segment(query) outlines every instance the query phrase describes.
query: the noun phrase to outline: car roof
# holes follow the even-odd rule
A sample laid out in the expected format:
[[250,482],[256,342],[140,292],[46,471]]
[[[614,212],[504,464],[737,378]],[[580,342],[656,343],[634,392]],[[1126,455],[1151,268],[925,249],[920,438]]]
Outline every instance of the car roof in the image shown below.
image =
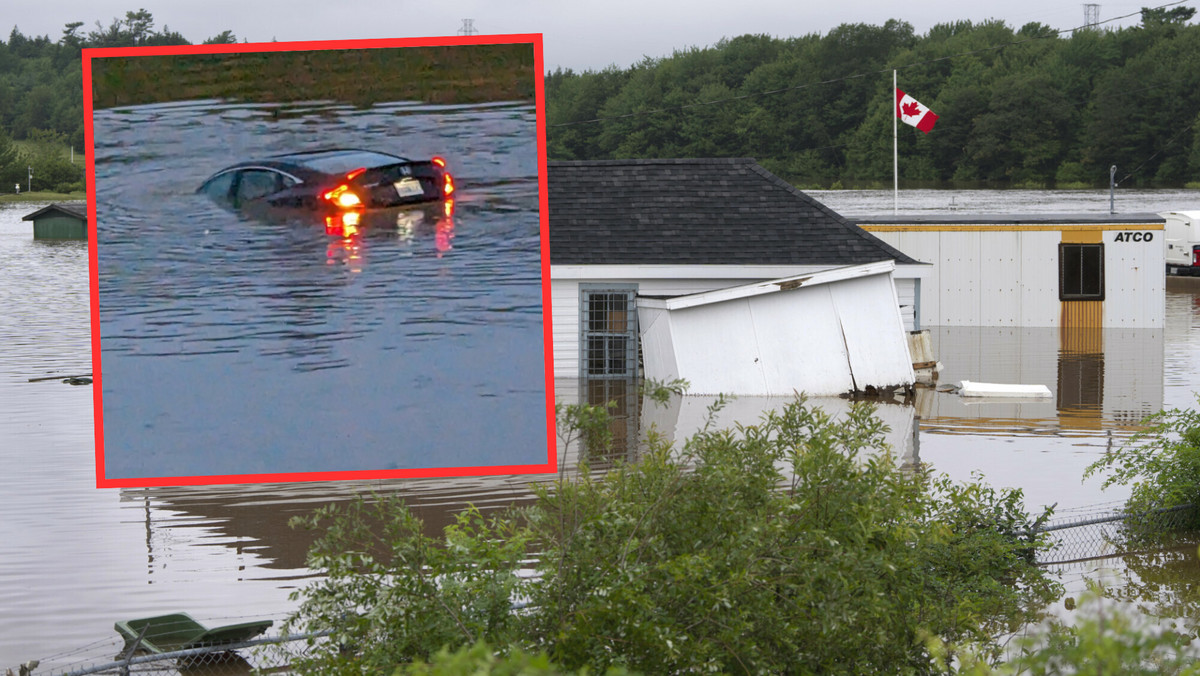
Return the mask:
[[373,168],[411,161],[406,158],[376,151],[356,149],[327,149],[278,155],[267,158],[268,162],[297,166],[325,174],[340,174],[359,168]]

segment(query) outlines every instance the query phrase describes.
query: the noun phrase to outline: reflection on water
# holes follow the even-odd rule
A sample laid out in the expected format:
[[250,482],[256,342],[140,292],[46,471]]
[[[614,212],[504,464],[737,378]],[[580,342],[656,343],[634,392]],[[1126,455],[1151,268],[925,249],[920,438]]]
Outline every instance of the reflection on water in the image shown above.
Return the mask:
[[939,383],[956,385],[963,381],[1046,385],[1054,396],[1049,399],[1016,400],[963,398],[952,392],[924,391],[917,393],[922,429],[929,434],[1082,435],[1114,430],[1119,434],[1131,432],[1142,418],[1163,408],[1163,332],[1149,329],[937,327],[930,330],[935,355],[944,367],[939,376]]
[[[202,476],[543,464],[547,457],[545,376],[542,340],[540,232],[535,112],[528,104],[491,105],[436,111],[391,102],[361,109],[329,103],[242,106],[205,101],[104,110],[95,115],[100,310],[106,478]],[[445,157],[459,184],[454,202],[328,217],[281,209],[260,213],[229,213],[193,191],[208,175],[239,160],[319,147],[365,147],[414,158]]]

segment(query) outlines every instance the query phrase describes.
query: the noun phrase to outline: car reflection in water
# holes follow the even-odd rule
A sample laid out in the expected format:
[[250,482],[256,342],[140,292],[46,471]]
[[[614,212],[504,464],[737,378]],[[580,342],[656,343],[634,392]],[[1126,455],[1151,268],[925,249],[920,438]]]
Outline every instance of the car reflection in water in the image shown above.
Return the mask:
[[367,233],[392,232],[407,241],[432,234],[439,257],[451,249],[455,184],[444,159],[414,160],[375,151],[352,149],[330,149],[278,155],[239,163],[218,171],[197,189],[222,207],[257,220],[272,222],[307,222],[324,227],[328,235],[338,238],[327,249],[328,262],[346,261],[353,270],[361,264],[361,240]]
[[454,236],[454,199],[447,199],[438,204],[406,209],[390,209],[366,212],[357,210],[351,210],[324,216],[324,231],[333,238],[327,246],[326,257],[328,264],[343,263],[349,265],[352,271],[360,271],[362,262],[362,241],[365,236],[385,233],[405,241],[425,240],[432,235],[436,252],[439,259],[451,250]]

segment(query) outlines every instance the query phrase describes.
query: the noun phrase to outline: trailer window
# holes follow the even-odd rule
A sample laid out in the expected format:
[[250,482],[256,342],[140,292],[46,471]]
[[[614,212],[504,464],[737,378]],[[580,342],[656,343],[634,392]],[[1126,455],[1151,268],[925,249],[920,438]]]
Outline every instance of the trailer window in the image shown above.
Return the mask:
[[1059,260],[1060,300],[1104,300],[1104,255],[1103,244],[1090,244],[1060,243],[1059,248]]

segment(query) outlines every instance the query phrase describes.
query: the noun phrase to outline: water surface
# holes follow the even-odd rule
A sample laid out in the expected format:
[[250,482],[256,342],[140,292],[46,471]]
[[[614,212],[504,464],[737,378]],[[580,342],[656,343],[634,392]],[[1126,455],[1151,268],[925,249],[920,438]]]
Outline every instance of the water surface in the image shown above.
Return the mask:
[[[312,577],[303,560],[312,535],[286,528],[288,517],[371,490],[399,493],[413,503],[432,528],[447,523],[454,511],[472,503],[490,508],[528,500],[530,476],[120,489],[95,489],[91,386],[75,387],[53,380],[29,384],[28,378],[90,372],[86,251],[85,244],[33,242],[31,225],[19,220],[44,204],[0,205],[0,382],[0,517],[0,669],[40,658],[46,670],[66,663],[105,661],[120,648],[113,621],[182,610],[213,623],[284,617],[294,606],[287,595]],[[966,405],[944,392],[907,410],[888,408],[897,421],[920,414],[917,452],[922,460],[962,480],[979,471],[993,485],[1023,487],[1030,507],[1059,502],[1062,509],[1087,509],[1121,500],[1121,491],[1100,491],[1098,481],[1082,482],[1081,469],[1130,434],[1132,418],[1155,407],[1197,406],[1192,393],[1200,382],[1200,285],[1169,280],[1166,295],[1166,323],[1162,331],[1102,336],[1103,350],[1080,355],[1054,337],[1023,333],[978,335],[938,334],[938,357],[945,366],[942,383],[978,374],[980,381],[1009,374],[1041,380],[1055,391],[1054,403]],[[1147,583],[1159,560],[1145,555],[1129,565],[1130,594],[1161,595],[1163,587]],[[1194,545],[1168,560],[1175,591],[1196,587]],[[560,379],[555,388],[560,399],[612,398],[618,385],[597,387]],[[626,400],[614,432],[636,440],[647,404]],[[1189,191],[1139,192],[1151,211],[1198,207],[1184,202]],[[696,419],[696,401],[653,414],[661,427],[674,420],[682,436]],[[1067,209],[1062,193],[1034,193],[1038,205],[1013,203],[1014,212]],[[1068,581],[1078,589],[1084,579],[1123,564],[1109,560],[1067,570]],[[997,200],[1007,195],[958,194],[957,200]],[[758,415],[752,401],[734,408]]]
[[[102,110],[95,114],[100,311],[106,478],[121,478],[388,470],[545,463],[548,453],[545,425],[547,407],[542,336],[536,119],[532,105],[518,104],[441,107],[398,102],[358,108],[327,102],[280,105],[199,101]],[[330,235],[318,216],[294,214],[268,220],[226,211],[194,191],[208,175],[239,160],[327,147],[363,147],[419,159],[444,156],[459,185],[452,208],[416,209]]]

